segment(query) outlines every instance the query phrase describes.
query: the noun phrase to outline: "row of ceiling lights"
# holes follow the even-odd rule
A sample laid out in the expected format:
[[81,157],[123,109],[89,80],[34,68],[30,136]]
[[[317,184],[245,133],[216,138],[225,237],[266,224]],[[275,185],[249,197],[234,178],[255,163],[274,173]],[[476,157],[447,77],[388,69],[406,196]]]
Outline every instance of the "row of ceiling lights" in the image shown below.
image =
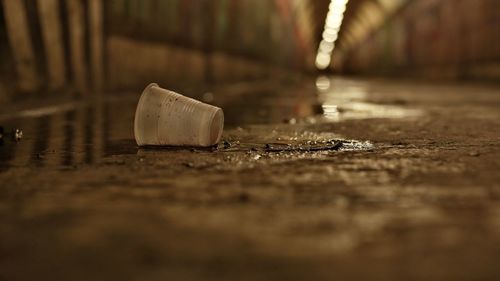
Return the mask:
[[329,10],[326,18],[324,30],[322,34],[322,39],[319,45],[315,63],[317,68],[321,70],[328,68],[330,66],[332,54],[335,47],[335,43],[338,37],[338,35],[343,19],[347,4],[349,0],[331,0],[329,6]]

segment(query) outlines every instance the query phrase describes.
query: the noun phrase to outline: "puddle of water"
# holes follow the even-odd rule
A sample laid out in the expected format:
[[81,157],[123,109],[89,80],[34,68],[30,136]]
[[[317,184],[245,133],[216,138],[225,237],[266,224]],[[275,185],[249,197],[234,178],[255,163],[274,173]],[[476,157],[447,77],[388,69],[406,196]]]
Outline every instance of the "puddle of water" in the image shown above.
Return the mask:
[[[347,119],[370,118],[399,118],[418,114],[402,106],[373,104],[364,101],[369,94],[363,84],[329,79],[320,81],[317,92],[313,90],[300,88],[285,91],[280,87],[263,89],[264,92],[256,93],[252,87],[247,88],[249,99],[244,95],[227,103],[217,104],[224,108],[227,126],[224,135],[225,140],[230,143],[229,147],[220,146],[217,152],[256,151],[260,153],[307,153],[325,151],[366,150],[374,149],[371,143],[345,139],[341,136],[330,132],[308,132],[307,127],[301,127],[300,123],[337,122]],[[4,171],[10,167],[61,167],[96,164],[104,158],[117,155],[136,155],[139,149],[133,138],[133,121],[137,99],[134,95],[95,101],[69,103],[58,106],[50,106],[39,109],[22,111],[13,119],[0,119],[5,128],[21,128],[24,132],[24,139],[18,143],[5,141],[0,147],[0,170]],[[283,125],[283,118],[294,117],[295,126]],[[189,150],[189,148],[162,148],[161,151],[178,150]],[[235,126],[248,126],[243,131]],[[264,125],[248,125],[261,123]]]
[[243,143],[238,141],[232,142],[224,141],[217,151],[238,151],[242,152],[249,151],[253,151],[266,153],[304,152],[331,151],[339,151],[368,150],[374,149],[373,144],[367,141],[364,142],[355,140],[335,139],[324,141],[315,141],[295,142],[291,143],[289,142],[283,143],[284,142],[271,143]]
[[382,105],[364,102],[350,102],[342,104],[334,104],[324,103],[322,106],[324,112],[323,115],[314,117],[319,121],[332,122],[339,122],[344,120],[363,119],[369,119],[382,118],[386,119],[411,118],[421,116],[422,112],[418,110],[399,107],[400,106],[386,105]]
[[98,163],[102,158],[114,155],[133,154],[138,153],[131,129],[135,104],[129,100],[120,101],[93,103],[76,103],[59,107],[53,106],[40,109],[22,111],[13,119],[2,120],[2,125],[6,128],[22,128],[24,135],[22,141],[14,142],[7,139],[0,146],[0,170],[4,171],[12,167],[64,167]]
[[411,118],[420,116],[423,113],[419,110],[397,105],[372,103],[367,101],[370,94],[367,86],[358,82],[346,80],[337,80],[322,76],[317,79],[316,84],[317,88],[318,100],[323,110],[323,114],[315,117],[316,121],[331,122],[339,122],[344,120],[355,119],[392,118]]
[[231,129],[225,132],[223,141],[218,147],[223,151],[252,151],[267,152],[271,153],[276,152],[303,152],[326,151],[342,151],[365,150],[370,150],[374,149],[373,144],[367,141],[349,140],[338,134],[330,132],[316,132],[305,130],[299,125],[291,127],[288,125],[275,126],[272,130],[269,126],[263,125],[255,125],[244,128]]
[[317,79],[315,88],[307,87],[303,85],[284,87],[269,88],[259,91],[254,91],[249,87],[246,94],[241,94],[240,98],[235,100],[230,104],[220,104],[226,115],[226,126],[233,127],[252,124],[265,124],[280,123],[285,121],[309,123],[324,122],[340,122],[353,119],[398,118],[414,118],[422,115],[421,111],[412,107],[408,103],[384,98],[386,93],[377,93],[370,89],[370,85],[359,81],[333,78],[322,76]]

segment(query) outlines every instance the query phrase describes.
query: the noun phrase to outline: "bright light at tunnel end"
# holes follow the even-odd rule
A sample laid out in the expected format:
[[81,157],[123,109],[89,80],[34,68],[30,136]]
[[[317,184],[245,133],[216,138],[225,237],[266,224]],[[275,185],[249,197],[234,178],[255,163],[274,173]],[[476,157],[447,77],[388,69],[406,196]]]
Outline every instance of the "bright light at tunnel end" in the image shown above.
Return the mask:
[[322,39],[319,45],[318,51],[316,57],[315,64],[318,69],[322,70],[327,68],[330,66],[332,54],[335,48],[335,42],[338,38],[338,33],[340,30],[347,4],[349,0],[331,0],[329,6],[329,10],[325,22],[324,30],[322,34]]

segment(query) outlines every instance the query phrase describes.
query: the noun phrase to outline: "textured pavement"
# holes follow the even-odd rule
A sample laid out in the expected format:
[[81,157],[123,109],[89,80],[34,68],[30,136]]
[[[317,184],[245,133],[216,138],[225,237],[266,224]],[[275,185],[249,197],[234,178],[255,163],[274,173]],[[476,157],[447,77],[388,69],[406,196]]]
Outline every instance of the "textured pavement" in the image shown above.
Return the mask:
[[60,101],[39,106],[15,105],[16,111],[0,115],[0,126],[23,129],[23,139],[16,143],[6,136],[0,148],[0,280],[408,280],[500,280],[500,87],[496,85],[470,84],[440,84],[417,81],[362,80],[321,77],[292,83],[269,81],[213,87],[209,92],[189,88],[185,93],[221,106],[227,115],[223,142],[216,148],[137,148],[133,139],[133,116],[139,93],[117,93],[86,101]]

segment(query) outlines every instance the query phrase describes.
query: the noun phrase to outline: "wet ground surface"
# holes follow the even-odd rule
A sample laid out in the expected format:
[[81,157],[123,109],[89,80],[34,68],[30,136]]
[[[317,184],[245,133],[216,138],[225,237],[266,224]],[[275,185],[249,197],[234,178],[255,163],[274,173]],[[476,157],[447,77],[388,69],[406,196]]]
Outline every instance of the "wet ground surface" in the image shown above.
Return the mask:
[[500,280],[500,125],[500,87],[490,85],[354,80],[322,77],[301,83],[251,82],[212,88],[209,93],[194,90],[188,94],[223,107],[226,115],[226,127],[222,142],[215,148],[138,148],[133,139],[133,116],[139,93],[111,95],[86,101],[68,101],[18,109],[15,114],[0,113],[0,123],[8,134],[13,127],[23,129],[23,138],[17,142],[5,134],[0,149],[0,280],[223,280],[333,280]]

